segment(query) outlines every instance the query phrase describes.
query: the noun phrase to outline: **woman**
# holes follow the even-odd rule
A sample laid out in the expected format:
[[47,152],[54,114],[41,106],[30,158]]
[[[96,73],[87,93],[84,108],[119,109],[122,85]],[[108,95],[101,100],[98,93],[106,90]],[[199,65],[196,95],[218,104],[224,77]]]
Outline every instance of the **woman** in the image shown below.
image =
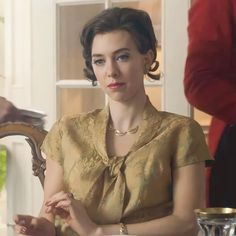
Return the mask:
[[108,96],[109,104],[102,110],[96,110],[87,114],[64,117],[55,124],[45,140],[42,149],[47,158],[47,169],[44,193],[44,202],[39,218],[28,216],[17,215],[15,220],[17,233],[25,235],[54,235],[55,231],[53,222],[55,216],[60,216],[67,224],[61,227],[71,235],[105,235],[124,234],[147,235],[195,235],[197,231],[193,209],[204,206],[204,161],[210,159],[200,126],[191,119],[165,112],[159,112],[153,107],[145,93],[143,78],[145,73],[157,80],[153,72],[158,65],[156,61],[156,41],[150,18],[145,12],[127,8],[113,8],[104,11],[85,25],[81,38],[86,65],[85,74],[93,81],[98,80],[101,87]]

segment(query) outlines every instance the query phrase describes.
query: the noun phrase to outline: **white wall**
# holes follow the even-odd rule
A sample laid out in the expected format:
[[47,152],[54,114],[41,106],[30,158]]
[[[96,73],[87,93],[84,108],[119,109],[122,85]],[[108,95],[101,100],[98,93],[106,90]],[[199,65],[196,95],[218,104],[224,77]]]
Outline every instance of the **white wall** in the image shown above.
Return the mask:
[[[2,0],[0,0],[0,95],[1,97],[4,93],[4,1]],[[6,232],[6,224],[5,226],[6,218],[6,192],[4,188],[0,193],[0,235],[4,236],[7,235]]]
[[3,95],[4,91],[4,0],[0,0],[0,96]]
[[165,90],[163,99],[166,110],[175,113],[188,116],[190,115],[190,107],[185,97],[183,85],[184,69],[187,51],[187,43],[188,39],[187,34],[188,10],[190,5],[189,0],[163,0],[163,12],[165,12],[162,28],[164,32],[163,46],[164,50],[164,68],[165,78],[164,82],[165,84],[164,88]]
[[[32,108],[32,74],[32,55],[31,45],[32,41],[31,34],[31,0],[5,0],[5,69],[5,87],[4,91],[6,97],[19,107],[24,108]],[[7,223],[12,225],[14,214],[19,213],[38,215],[40,206],[42,201],[42,188],[38,180],[32,174],[31,154],[29,146],[23,138],[22,138],[16,136],[9,139],[2,139],[1,142],[6,144],[9,151],[8,159],[7,188]],[[12,227],[8,227],[8,231],[7,236],[14,235]]]

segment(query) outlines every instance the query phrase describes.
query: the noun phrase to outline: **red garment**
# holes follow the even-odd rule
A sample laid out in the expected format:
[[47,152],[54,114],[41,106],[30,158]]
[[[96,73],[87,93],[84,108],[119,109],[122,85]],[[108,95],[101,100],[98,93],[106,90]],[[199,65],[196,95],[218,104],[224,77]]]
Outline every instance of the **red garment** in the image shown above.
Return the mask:
[[214,155],[220,138],[226,124],[236,124],[236,0],[196,0],[189,12],[189,25],[188,29],[189,37],[189,41],[188,54],[186,63],[184,84],[185,88],[185,93],[188,100],[192,105],[214,117],[211,124],[209,135],[209,146],[211,154]]
[[[189,28],[188,26],[189,41],[188,54],[186,62],[184,84],[186,97],[191,104],[201,110],[213,116],[209,132],[208,140],[210,152],[214,156],[216,152],[218,143],[226,125],[229,124],[236,124],[236,0],[195,0],[189,12]],[[210,172],[208,170],[207,181],[209,183]]]

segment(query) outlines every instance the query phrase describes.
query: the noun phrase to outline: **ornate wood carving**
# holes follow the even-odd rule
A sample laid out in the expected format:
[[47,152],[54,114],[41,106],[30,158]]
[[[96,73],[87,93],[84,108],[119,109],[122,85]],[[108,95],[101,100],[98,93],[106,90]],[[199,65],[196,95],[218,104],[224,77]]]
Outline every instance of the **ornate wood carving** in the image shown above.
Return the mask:
[[7,136],[18,135],[25,136],[27,141],[31,148],[32,158],[32,166],[33,174],[38,177],[43,187],[44,182],[45,174],[44,173],[46,169],[46,162],[44,158],[43,158],[41,154],[40,147],[47,133],[47,131],[38,127],[32,125],[27,123],[21,122],[6,122],[8,123],[4,123],[0,124],[0,138],[6,137]]

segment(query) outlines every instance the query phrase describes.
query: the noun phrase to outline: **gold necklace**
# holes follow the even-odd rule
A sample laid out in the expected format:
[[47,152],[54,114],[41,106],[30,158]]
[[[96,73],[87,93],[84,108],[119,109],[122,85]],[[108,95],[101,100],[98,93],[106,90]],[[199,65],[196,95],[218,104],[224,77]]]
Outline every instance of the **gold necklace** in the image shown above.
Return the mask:
[[139,129],[139,125],[136,126],[136,127],[123,132],[117,129],[116,129],[109,124],[108,129],[109,127],[109,130],[113,131],[116,136],[123,136],[127,134],[129,135],[130,134],[135,134],[138,130]]

